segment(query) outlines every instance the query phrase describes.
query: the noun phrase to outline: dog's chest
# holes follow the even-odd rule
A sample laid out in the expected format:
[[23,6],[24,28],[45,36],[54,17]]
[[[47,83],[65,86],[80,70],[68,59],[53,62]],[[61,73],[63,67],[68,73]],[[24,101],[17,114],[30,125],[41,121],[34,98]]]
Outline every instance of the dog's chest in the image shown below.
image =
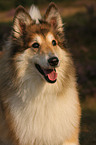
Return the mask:
[[52,96],[41,96],[31,103],[31,101],[27,103],[24,107],[20,106],[18,107],[20,108],[13,108],[12,115],[13,113],[15,132],[16,130],[16,137],[19,138],[21,144],[24,145],[28,144],[29,145],[37,145],[41,144],[47,145],[60,144],[69,133],[70,136],[72,129],[73,131],[73,125],[71,124],[75,121],[70,122],[71,118],[73,118],[73,117],[70,112],[71,110],[67,108],[69,108],[68,104],[66,104],[64,105],[62,101],[58,100],[57,102],[56,97]]

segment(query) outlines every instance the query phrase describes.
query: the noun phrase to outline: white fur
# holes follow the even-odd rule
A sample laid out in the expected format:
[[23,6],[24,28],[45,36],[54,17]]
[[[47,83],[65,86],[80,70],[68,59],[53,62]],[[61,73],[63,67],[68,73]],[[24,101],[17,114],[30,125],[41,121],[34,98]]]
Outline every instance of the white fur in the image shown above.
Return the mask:
[[32,19],[36,21],[36,24],[40,23],[39,22],[39,18],[40,20],[42,18],[39,10],[38,7],[37,7],[34,5],[32,5],[29,11],[29,13]]
[[[53,95],[53,92],[52,94],[51,89],[54,89],[54,86],[53,86],[46,84],[42,91],[42,84],[41,87],[39,83],[38,83],[35,89],[36,89],[34,93],[36,93],[35,99],[32,98],[27,102],[21,104],[21,103],[20,99],[16,98],[13,100],[12,99],[11,110],[12,115],[13,113],[14,121],[15,121],[14,124],[17,138],[20,137],[20,142],[22,145],[26,145],[26,144],[30,145],[34,145],[36,142],[36,145],[43,145],[41,144],[48,145],[57,145],[62,143],[68,138],[66,137],[71,137],[72,134],[77,126],[78,122],[78,118],[76,105],[78,104],[77,99],[77,95],[76,91],[73,90],[75,89],[69,89],[66,93],[61,96]],[[29,92],[27,97],[29,97],[29,94],[30,96],[32,92]],[[12,107],[13,102],[14,100],[15,105],[13,106]],[[30,84],[33,88],[33,84],[34,83]],[[26,88],[27,92],[28,91],[27,89],[29,88]],[[57,97],[61,97],[61,99],[59,98]],[[38,91],[39,93],[36,92]],[[39,90],[38,88],[39,86]]]
[[47,40],[52,43],[52,40],[55,40],[54,35],[53,37],[52,33],[49,32],[46,37]]
[[[74,133],[75,129],[79,125],[78,118],[78,111],[77,107],[78,103],[78,95],[75,87],[75,83],[74,80],[69,80],[71,81],[69,86],[68,87],[67,91],[65,91],[62,87],[62,81],[60,80],[64,79],[64,71],[62,74],[62,69],[58,68],[57,70],[58,74],[58,78],[56,83],[52,84],[47,83],[46,81],[41,78],[39,73],[37,72],[36,67],[35,69],[31,63],[31,65],[29,71],[28,68],[26,73],[26,68],[28,64],[26,66],[27,59],[27,55],[26,57],[22,56],[23,61],[25,64],[24,68],[20,68],[23,69],[22,78],[20,81],[21,84],[19,92],[16,96],[14,96],[7,101],[10,103],[12,116],[13,116],[15,131],[16,129],[16,137],[19,138],[21,144],[20,145],[55,145],[60,145],[69,138],[70,138],[73,133]],[[64,65],[64,62],[65,61],[61,62],[61,68],[63,64],[65,69],[66,67],[66,63]],[[62,50],[61,51],[61,56],[65,55],[66,56]],[[63,57],[64,60],[67,61],[68,57]],[[23,64],[21,65],[19,66],[23,66]],[[18,64],[17,65],[19,68]]]
[[62,145],[78,145],[75,143],[65,143]]

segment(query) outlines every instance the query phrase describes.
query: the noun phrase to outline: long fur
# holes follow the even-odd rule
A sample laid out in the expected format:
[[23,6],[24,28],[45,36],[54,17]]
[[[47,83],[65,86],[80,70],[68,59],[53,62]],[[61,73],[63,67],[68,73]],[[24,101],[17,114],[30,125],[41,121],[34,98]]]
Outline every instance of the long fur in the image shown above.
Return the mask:
[[[9,39],[9,43],[5,46],[6,50],[1,57],[0,62],[0,145],[79,145],[79,135],[80,115],[81,115],[76,79],[74,65],[70,54],[65,46],[65,39],[63,33],[61,23],[62,23],[60,15],[55,5],[51,3],[45,14],[45,18],[38,23],[33,20],[25,10],[24,8],[20,7],[17,10],[14,19],[13,29],[12,34]],[[53,69],[48,64],[48,58],[55,56],[59,58],[60,64],[56,67],[56,71],[58,75],[56,82],[52,84],[46,81],[44,78],[36,68],[34,64],[39,64],[42,68]],[[40,48],[32,48],[33,44],[37,42],[40,44]],[[52,46],[52,40],[56,40],[56,46]],[[54,15],[52,15],[51,10],[54,11]]]
[[29,11],[29,13],[32,19],[36,21],[37,25],[39,23],[39,19],[43,18],[42,17],[38,8],[39,7],[37,7],[34,5],[32,5]]

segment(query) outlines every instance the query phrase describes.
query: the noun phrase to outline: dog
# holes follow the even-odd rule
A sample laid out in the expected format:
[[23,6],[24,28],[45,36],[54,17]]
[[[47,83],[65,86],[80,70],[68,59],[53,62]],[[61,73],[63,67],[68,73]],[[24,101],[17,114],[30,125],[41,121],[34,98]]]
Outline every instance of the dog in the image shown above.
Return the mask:
[[66,45],[66,40],[64,36],[64,32],[62,19],[58,10],[54,3],[50,3],[45,14],[42,18],[39,10],[36,6],[32,6],[28,13],[21,5],[16,10],[15,15],[13,21],[13,25],[11,34],[8,39],[5,46],[5,50],[0,57],[0,145],[79,145],[79,137],[80,123],[81,111],[80,107],[79,98],[76,80],[76,75],[73,61],[70,53]]

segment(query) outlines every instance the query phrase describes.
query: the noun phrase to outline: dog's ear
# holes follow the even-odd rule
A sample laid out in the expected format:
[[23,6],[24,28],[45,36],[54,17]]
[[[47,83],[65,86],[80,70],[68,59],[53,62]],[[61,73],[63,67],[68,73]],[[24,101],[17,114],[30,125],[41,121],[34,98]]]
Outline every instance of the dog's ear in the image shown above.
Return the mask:
[[57,30],[62,32],[63,30],[63,25],[61,17],[59,12],[56,6],[52,1],[49,5],[49,7],[48,7],[44,16],[45,21],[46,21],[51,24],[51,26],[55,29],[59,29]]
[[33,22],[30,16],[22,6],[18,6],[16,10],[15,15],[13,21],[13,36],[16,38],[20,37],[25,31],[26,30],[26,26],[27,26],[33,23]]

